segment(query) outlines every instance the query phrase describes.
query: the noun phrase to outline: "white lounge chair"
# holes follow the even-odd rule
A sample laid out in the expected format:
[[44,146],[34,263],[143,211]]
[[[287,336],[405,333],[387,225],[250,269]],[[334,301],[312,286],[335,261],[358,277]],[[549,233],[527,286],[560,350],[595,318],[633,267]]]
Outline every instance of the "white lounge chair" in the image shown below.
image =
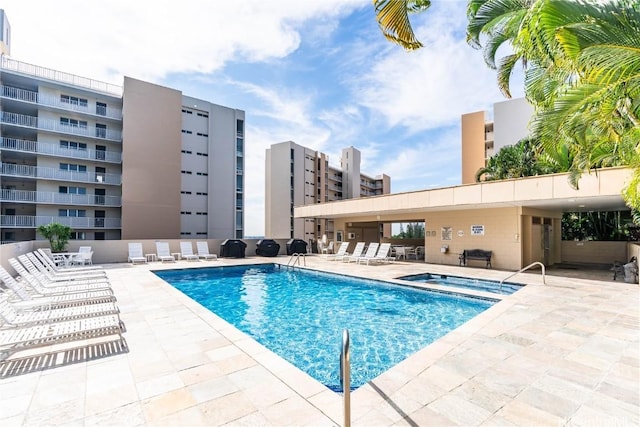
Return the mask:
[[128,262],[134,264],[138,262],[143,263],[147,263],[147,258],[144,256],[143,251],[142,244],[138,242],[129,242],[128,245]]
[[182,259],[186,259],[188,261],[199,261],[199,256],[193,253],[193,249],[192,244],[191,242],[187,242],[181,241],[180,244],[181,253],[181,257]]
[[216,254],[212,254],[209,252],[208,243],[205,241],[197,241],[196,244],[197,250],[197,254],[199,258],[203,258],[206,260],[217,260],[217,256]]
[[349,242],[342,242],[339,247],[336,253],[334,254],[328,254],[327,257],[328,260],[335,260],[340,259],[340,260],[347,254],[347,250],[349,245]]
[[358,260],[359,263],[365,263],[368,265],[371,263],[378,263],[389,262],[392,260],[389,256],[389,252],[391,247],[391,243],[384,243],[380,244],[377,252],[374,257],[363,257]]
[[175,262],[175,258],[171,254],[168,242],[156,242],[156,248],[158,260],[159,260],[164,263],[165,262]]
[[356,263],[360,263],[362,259],[363,260],[369,259],[374,257],[376,254],[379,247],[379,243],[375,242],[373,242],[368,245],[366,252],[362,255],[353,259]]
[[336,260],[340,260],[344,262],[349,262],[352,260],[356,260],[361,256],[364,249],[365,243],[366,242],[357,242],[355,246],[352,254],[346,254],[342,257],[336,258]]
[[56,283],[67,283],[71,282],[78,283],[108,283],[108,279],[104,271],[93,271],[80,274],[66,274],[49,271],[31,252],[27,254],[19,255],[18,258],[20,262],[28,271],[30,273],[35,276],[46,286],[51,285],[56,286]]
[[14,352],[71,341],[83,340],[113,335],[118,335],[123,351],[127,346],[122,336],[122,326],[117,315],[103,316],[79,319],[69,321],[57,322],[21,327],[7,327],[0,328],[0,360],[6,359]]
[[82,318],[106,315],[117,315],[119,318],[119,310],[114,302],[72,306],[57,308],[52,308],[47,304],[34,304],[26,305],[18,303],[12,303],[8,300],[8,296],[5,292],[0,298],[0,318],[5,323],[12,326],[23,326]]
[[66,293],[75,293],[84,292],[92,290],[108,290],[113,293],[108,282],[91,283],[73,282],[58,282],[54,284],[48,283],[45,285],[42,281],[42,277],[37,277],[31,274],[14,258],[10,258],[9,263],[24,280],[38,293],[44,295],[48,295]]
[[97,271],[105,271],[101,266],[76,266],[63,268],[58,266],[50,256],[48,255],[46,250],[42,249],[38,249],[38,250],[32,253],[38,258],[42,264],[46,266],[49,271],[67,274],[76,274],[87,273]]
[[45,293],[38,293],[26,280],[16,281],[4,268],[0,266],[0,279],[4,284],[15,296],[15,302],[20,302],[27,306],[33,304],[39,305],[46,304],[52,307],[58,307],[70,305],[77,305],[116,301],[115,297],[110,289],[89,290],[89,291],[73,293],[58,293],[54,292],[50,289],[45,290]]

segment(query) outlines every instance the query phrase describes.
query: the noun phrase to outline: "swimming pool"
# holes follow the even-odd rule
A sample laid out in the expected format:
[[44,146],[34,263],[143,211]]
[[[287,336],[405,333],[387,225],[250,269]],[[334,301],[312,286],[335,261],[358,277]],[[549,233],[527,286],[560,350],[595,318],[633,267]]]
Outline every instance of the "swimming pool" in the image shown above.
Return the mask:
[[379,281],[361,279],[310,270],[290,269],[272,264],[156,271],[159,277],[333,390],[340,391],[339,366],[340,347],[343,329],[349,329],[351,340],[351,386],[355,389],[376,377],[409,356],[493,305],[496,300],[465,297],[449,293],[424,291]]
[[525,285],[509,282],[504,282],[501,286],[499,281],[494,281],[441,274],[426,273],[399,277],[396,279],[432,284],[437,284],[459,288],[483,291],[498,294],[509,295],[523,288]]

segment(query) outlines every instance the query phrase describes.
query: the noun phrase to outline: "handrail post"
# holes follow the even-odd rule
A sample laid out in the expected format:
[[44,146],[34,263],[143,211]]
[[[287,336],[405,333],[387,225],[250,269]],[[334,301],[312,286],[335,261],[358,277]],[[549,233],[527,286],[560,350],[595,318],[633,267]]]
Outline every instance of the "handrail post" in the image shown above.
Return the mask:
[[350,360],[350,341],[348,329],[344,329],[343,332],[340,362],[340,371],[343,390],[344,427],[350,427]]

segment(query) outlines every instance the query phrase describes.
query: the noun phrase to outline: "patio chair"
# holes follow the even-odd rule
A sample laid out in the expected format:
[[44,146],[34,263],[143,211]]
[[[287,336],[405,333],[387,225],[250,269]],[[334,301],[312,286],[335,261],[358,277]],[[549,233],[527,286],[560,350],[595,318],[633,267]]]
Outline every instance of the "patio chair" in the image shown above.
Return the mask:
[[29,273],[16,258],[10,258],[8,263],[13,267],[23,280],[25,280],[38,294],[47,295],[67,293],[76,293],[94,290],[108,290],[113,293],[108,282],[91,283],[73,282],[59,282],[54,284],[48,283],[45,285],[42,281],[42,279]]
[[78,274],[67,274],[52,272],[42,265],[37,257],[31,253],[26,253],[28,254],[19,255],[18,259],[27,270],[38,278],[43,278],[42,282],[46,285],[50,283],[54,284],[58,282],[71,282],[90,283],[108,282],[108,278],[106,276],[106,272],[102,271],[95,271]]
[[205,241],[198,241],[197,243],[196,241],[197,254],[199,258],[203,258],[206,260],[217,260],[217,256],[218,255],[209,253],[208,243]]
[[103,268],[100,266],[76,266],[65,268],[61,267],[55,262],[53,257],[49,255],[51,250],[47,249],[43,249],[41,248],[36,251],[32,253],[40,259],[40,260],[50,271],[59,272],[63,272],[67,274],[77,274],[85,272],[96,271],[103,271]]
[[341,259],[347,254],[347,250],[349,246],[349,242],[342,242],[339,247],[336,253],[334,254],[328,254],[327,257],[328,260],[334,260]]
[[188,260],[186,261],[199,261],[199,256],[193,253],[193,249],[192,244],[191,242],[180,241],[181,258]]
[[171,254],[168,242],[156,242],[156,247],[158,260],[159,260],[164,263],[165,262],[175,262],[175,258]]
[[116,301],[116,299],[111,290],[97,290],[74,293],[55,293],[48,289],[44,294],[36,292],[36,289],[29,285],[27,280],[18,281],[13,277],[4,268],[0,266],[0,281],[15,295],[14,302],[28,306],[34,304],[39,305],[46,304],[52,307],[60,307],[70,305],[77,305]]
[[362,255],[354,258],[353,260],[358,264],[361,260],[374,257],[376,255],[379,245],[379,243],[375,242],[371,242],[367,248],[366,252]]
[[42,304],[38,305],[34,304],[27,306],[17,303],[18,304],[11,303],[8,299],[8,294],[0,295],[0,320],[4,321],[7,325],[16,326],[25,326],[60,321],[105,315],[117,315],[122,325],[119,315],[119,310],[115,303],[111,302],[97,304],[85,305],[69,306],[57,308],[52,308],[47,304]]
[[365,261],[368,266],[371,262],[376,263],[390,262],[392,258],[388,257],[391,246],[391,243],[384,243],[380,244],[377,252],[374,256],[370,257],[362,257],[358,259],[358,263],[365,263]]
[[143,251],[142,244],[138,242],[129,242],[128,245],[128,262],[134,264],[138,262],[145,263],[147,262],[147,258],[144,256]]
[[349,262],[352,260],[356,260],[361,256],[365,246],[365,242],[357,242],[351,255],[347,254],[346,254],[339,259],[344,262]]
[[5,360],[12,354],[16,352],[66,342],[90,339],[113,335],[118,335],[123,351],[127,347],[122,335],[122,326],[117,315],[102,316],[65,321],[18,327],[6,327],[0,328],[0,360]]

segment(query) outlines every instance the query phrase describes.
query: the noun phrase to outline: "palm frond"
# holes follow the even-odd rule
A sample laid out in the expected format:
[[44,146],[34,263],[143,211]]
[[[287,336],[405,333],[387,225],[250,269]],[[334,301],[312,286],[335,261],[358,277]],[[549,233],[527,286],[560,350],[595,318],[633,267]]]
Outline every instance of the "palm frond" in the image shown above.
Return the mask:
[[376,14],[376,18],[383,35],[389,40],[400,45],[407,50],[414,50],[423,46],[421,42],[416,38],[409,19],[409,13],[416,13],[428,9],[430,5],[430,0],[373,0]]

